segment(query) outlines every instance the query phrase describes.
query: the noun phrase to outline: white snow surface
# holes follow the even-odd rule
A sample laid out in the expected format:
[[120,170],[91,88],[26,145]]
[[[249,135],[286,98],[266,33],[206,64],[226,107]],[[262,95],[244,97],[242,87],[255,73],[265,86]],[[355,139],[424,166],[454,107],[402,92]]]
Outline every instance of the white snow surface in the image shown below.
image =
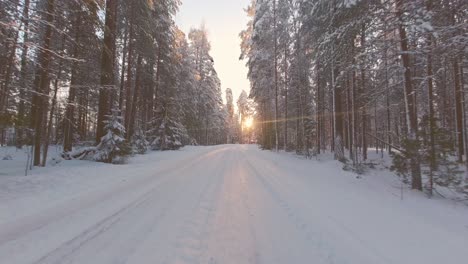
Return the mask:
[[186,147],[183,151],[157,152],[132,158],[128,165],[111,165],[80,161],[64,161],[56,166],[34,170],[32,175],[23,177],[19,159],[13,155],[13,161],[0,161],[0,263],[10,264],[49,263],[113,264],[117,263],[218,264],[278,263],[355,264],[404,263],[418,264],[465,263],[468,246],[468,207],[446,199],[428,199],[421,193],[403,189],[403,200],[398,183],[386,173],[375,173],[358,179],[355,174],[343,171],[337,162],[300,159],[289,154],[263,151],[252,145],[225,145],[212,147]]

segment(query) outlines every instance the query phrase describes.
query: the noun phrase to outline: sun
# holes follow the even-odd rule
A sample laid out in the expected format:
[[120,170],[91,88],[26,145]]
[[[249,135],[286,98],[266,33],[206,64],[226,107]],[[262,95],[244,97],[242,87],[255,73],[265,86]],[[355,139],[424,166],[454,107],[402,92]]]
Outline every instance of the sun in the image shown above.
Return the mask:
[[244,124],[245,128],[249,128],[253,127],[254,121],[252,117],[249,117],[246,119]]

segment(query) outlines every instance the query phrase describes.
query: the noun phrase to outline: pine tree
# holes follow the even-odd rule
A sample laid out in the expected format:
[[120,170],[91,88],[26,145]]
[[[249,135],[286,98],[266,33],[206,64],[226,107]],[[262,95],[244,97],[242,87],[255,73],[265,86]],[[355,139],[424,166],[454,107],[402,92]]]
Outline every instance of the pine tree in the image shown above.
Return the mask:
[[125,138],[125,128],[122,124],[123,119],[118,109],[113,109],[112,114],[106,116],[105,127],[104,127],[106,134],[101,138],[100,142],[96,148],[96,152],[94,155],[94,160],[107,163],[120,163],[124,162],[126,156],[131,155],[131,147],[127,142]]
[[179,122],[169,115],[168,108],[161,106],[156,115],[155,119],[151,123],[152,129],[148,133],[152,139],[151,142],[151,148],[154,150],[177,150],[181,148],[188,139],[188,135],[186,130],[184,126]]
[[222,99],[221,82],[215,69],[214,60],[210,54],[211,47],[207,35],[207,30],[203,26],[198,29],[192,29],[189,34],[190,48],[194,54],[195,78],[196,81],[195,86],[197,119],[194,137],[198,143],[205,145],[210,145],[224,143],[226,138],[226,118],[227,114],[224,107]]
[[148,150],[150,144],[149,143],[146,138],[144,131],[140,128],[139,128],[134,134],[131,141],[132,151],[135,154],[145,154]]
[[228,88],[226,90],[226,101],[227,121],[226,123],[227,127],[227,143],[230,144],[234,142],[233,138],[235,138],[234,126],[236,121],[234,119],[234,109],[232,89]]

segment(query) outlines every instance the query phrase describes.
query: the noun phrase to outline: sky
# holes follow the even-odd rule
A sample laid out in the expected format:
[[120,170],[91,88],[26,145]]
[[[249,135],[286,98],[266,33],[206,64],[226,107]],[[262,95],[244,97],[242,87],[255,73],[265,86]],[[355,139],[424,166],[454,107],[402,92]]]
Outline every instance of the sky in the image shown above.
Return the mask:
[[250,0],[182,0],[182,4],[176,17],[176,23],[187,35],[191,27],[199,27],[203,22],[208,31],[208,35],[211,45],[211,54],[215,62],[215,67],[222,84],[223,96],[224,101],[226,87],[233,90],[234,99],[236,102],[242,90],[249,92],[250,88],[250,84],[247,78],[247,69],[245,65],[245,61],[239,61],[240,51],[240,42],[239,33],[246,28],[248,19],[244,10],[250,2]]

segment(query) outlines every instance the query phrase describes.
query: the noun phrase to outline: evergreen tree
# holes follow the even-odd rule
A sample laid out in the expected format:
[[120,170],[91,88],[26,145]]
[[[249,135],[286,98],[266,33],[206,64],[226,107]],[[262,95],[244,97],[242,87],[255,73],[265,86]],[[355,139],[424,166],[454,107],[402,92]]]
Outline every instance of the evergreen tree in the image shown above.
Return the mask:
[[151,123],[152,128],[149,132],[149,136],[150,134],[152,139],[151,144],[151,148],[154,150],[178,150],[184,145],[183,142],[187,142],[188,136],[187,132],[184,126],[172,117],[169,114],[166,107],[163,106],[159,109],[155,119]]
[[105,128],[106,133],[101,139],[99,143],[96,148],[96,152],[94,155],[94,160],[107,163],[121,163],[124,161],[125,157],[131,154],[131,147],[127,142],[125,138],[125,128],[122,124],[123,119],[118,109],[113,109],[111,115],[106,115]]
[[148,150],[149,146],[149,142],[147,140],[144,132],[142,129],[138,129],[134,134],[132,137],[131,145],[132,147],[132,152],[135,154],[145,154]]

